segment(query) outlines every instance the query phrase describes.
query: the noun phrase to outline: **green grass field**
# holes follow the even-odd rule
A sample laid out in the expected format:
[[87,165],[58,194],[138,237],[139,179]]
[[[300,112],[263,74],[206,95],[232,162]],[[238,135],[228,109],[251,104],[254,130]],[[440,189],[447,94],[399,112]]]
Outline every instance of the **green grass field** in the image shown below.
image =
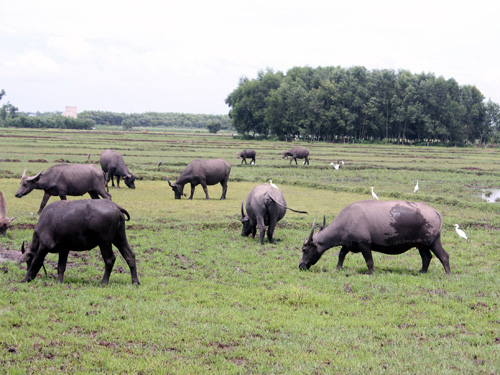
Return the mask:
[[[30,284],[20,284],[27,267],[10,261],[0,263],[0,368],[7,374],[368,374],[500,374],[499,244],[500,203],[484,203],[479,189],[500,187],[500,150],[492,148],[441,148],[241,141],[225,135],[154,132],[143,133],[99,130],[91,132],[3,129],[0,134],[0,189],[6,197],[8,217],[17,216],[6,237],[0,237],[0,249],[19,250],[22,242],[31,238],[43,192],[34,191],[21,199],[14,198],[24,168],[31,176],[61,160],[73,163],[98,162],[101,150],[111,148],[120,151],[137,178],[136,189],[109,189],[114,201],[127,209],[132,218],[127,224],[127,237],[137,256],[140,287],[133,287],[127,265],[118,253],[108,287],[99,286],[105,267],[98,249],[70,255],[63,285],[56,282],[57,255],[51,254],[45,259],[49,278],[42,272]],[[450,256],[451,275],[446,275],[440,262],[434,258],[427,274],[418,274],[422,262],[416,248],[396,257],[373,252],[376,274],[369,276],[361,254],[347,254],[343,272],[335,270],[338,248],[330,249],[310,271],[299,271],[302,242],[307,238],[314,218],[331,222],[343,207],[357,200],[371,199],[371,185],[381,200],[403,199],[425,201],[443,214],[442,244]],[[291,208],[308,211],[307,216],[288,211],[274,232],[279,243],[259,245],[258,239],[241,237],[240,206],[250,189],[271,179],[279,186]],[[193,200],[176,200],[164,177],[168,175],[172,182],[192,159],[222,157],[233,165],[226,200],[220,202],[221,185],[209,187],[210,201],[205,201],[202,187],[198,186]],[[298,145],[311,149],[310,166],[291,165],[280,157],[282,152]],[[241,165],[236,153],[248,147],[257,150],[257,165]],[[468,242],[459,239],[452,226],[457,222],[470,238]],[[345,167],[335,171],[329,163],[344,159]],[[419,179],[420,191],[415,195],[412,190]]]

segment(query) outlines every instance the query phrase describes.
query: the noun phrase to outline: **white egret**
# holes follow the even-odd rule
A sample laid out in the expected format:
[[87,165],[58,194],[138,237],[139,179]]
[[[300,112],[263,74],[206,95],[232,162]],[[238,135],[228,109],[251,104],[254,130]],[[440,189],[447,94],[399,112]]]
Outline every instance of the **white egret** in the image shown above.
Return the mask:
[[416,194],[419,189],[419,181],[418,179],[414,189],[414,194],[415,192]]
[[374,187],[372,185],[371,190],[371,191],[373,199],[379,200],[378,196],[377,195],[374,191]]
[[271,181],[273,180],[269,180],[271,186],[274,188],[279,190],[280,189],[276,186],[278,185],[276,185]]
[[341,167],[340,166],[339,164],[334,164],[333,162],[329,164],[332,166],[337,170]]
[[468,238],[464,231],[460,229],[459,230],[459,226],[458,224],[454,224],[456,231],[456,232],[459,236],[459,237],[464,239],[467,240],[468,240]]

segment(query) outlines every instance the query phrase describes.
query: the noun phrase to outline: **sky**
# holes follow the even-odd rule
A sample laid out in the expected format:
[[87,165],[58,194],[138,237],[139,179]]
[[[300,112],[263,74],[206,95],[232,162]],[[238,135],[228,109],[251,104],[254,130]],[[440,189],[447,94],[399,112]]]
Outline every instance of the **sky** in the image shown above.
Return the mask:
[[466,1],[460,0],[342,0],[176,0],[119,0],[0,0],[0,89],[6,92],[0,104],[10,103],[23,112],[45,112],[64,111],[66,106],[77,106],[78,112],[93,110],[125,113],[166,112],[205,114],[228,114],[229,109],[224,100],[237,87],[241,77],[256,78],[259,71],[269,69],[285,73],[293,67],[341,66],[345,68],[363,66],[370,70],[379,69],[408,70],[416,75],[423,72],[454,79],[461,85],[475,85],[486,99],[500,104],[500,2],[487,0]]

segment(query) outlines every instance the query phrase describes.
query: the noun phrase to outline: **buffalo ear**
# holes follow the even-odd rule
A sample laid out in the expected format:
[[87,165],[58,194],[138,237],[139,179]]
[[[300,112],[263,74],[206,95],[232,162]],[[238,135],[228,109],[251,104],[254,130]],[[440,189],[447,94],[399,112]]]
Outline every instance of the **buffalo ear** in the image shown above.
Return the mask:
[[310,244],[313,238],[315,226],[316,219],[314,219],[312,226],[312,228],[309,236],[305,243],[306,244]]

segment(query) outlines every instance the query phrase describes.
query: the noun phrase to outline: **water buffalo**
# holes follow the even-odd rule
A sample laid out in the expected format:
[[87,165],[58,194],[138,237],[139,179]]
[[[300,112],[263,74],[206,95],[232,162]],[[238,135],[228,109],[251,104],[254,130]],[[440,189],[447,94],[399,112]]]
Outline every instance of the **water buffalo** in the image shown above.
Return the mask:
[[299,266],[303,271],[317,262],[325,251],[335,246],[342,246],[339,255],[337,270],[342,269],[346,254],[350,251],[356,253],[361,252],[366,262],[370,275],[374,271],[371,250],[392,255],[403,253],[414,247],[418,249],[423,262],[420,272],[427,272],[432,257],[431,250],[443,264],[446,273],[450,274],[449,255],[442,247],[440,237],[442,226],[442,218],[440,213],[426,204],[420,202],[363,200],[349,205],[342,209],[333,222],[325,228],[325,218],[318,232],[314,234],[315,221],[309,236],[304,243],[302,249],[303,255]]
[[10,218],[7,217],[6,202],[4,196],[2,192],[0,192],[0,236],[5,236],[7,230],[12,225],[10,225],[13,220],[17,218],[16,217]]
[[283,159],[290,157],[291,157],[290,164],[291,164],[293,160],[295,160],[297,166],[297,158],[300,159],[305,159],[304,163],[302,164],[306,164],[309,165],[309,150],[305,148],[299,147],[295,147],[291,149],[291,150],[283,152]]
[[135,189],[135,177],[129,170],[126,165],[122,155],[114,150],[107,149],[103,151],[100,156],[100,164],[102,169],[106,175],[106,187],[111,179],[112,187],[116,186],[115,185],[113,176],[116,176],[117,184],[117,188],[119,188],[120,178],[122,178],[127,186],[132,189]]
[[246,197],[246,213],[245,215],[242,202],[241,208],[241,216],[240,221],[243,223],[242,236],[250,236],[255,237],[257,224],[259,226],[260,236],[259,241],[262,245],[266,231],[266,226],[268,227],[267,234],[270,243],[273,243],[273,234],[277,223],[285,216],[286,210],[286,201],[282,193],[278,190],[267,184],[264,184],[255,186]]
[[246,159],[247,158],[251,159],[251,163],[255,164],[255,160],[256,154],[255,150],[243,150],[242,152],[238,152],[237,156],[242,159],[241,165],[244,161],[246,165],[247,164]]
[[15,195],[18,199],[30,193],[34,189],[44,190],[45,194],[42,200],[38,214],[40,214],[51,196],[59,196],[61,200],[66,200],[66,195],[75,196],[80,196],[88,193],[94,199],[99,199],[99,196],[111,200],[111,195],[105,191],[105,177],[104,173],[100,168],[93,164],[63,164],[53,165],[44,172],[40,171],[36,176],[26,177],[26,169],[22,175],[20,187]]
[[19,263],[27,262],[27,272],[22,282],[28,282],[35,278],[43,264],[45,258],[48,253],[59,253],[58,268],[58,282],[62,284],[69,251],[87,251],[99,246],[105,265],[105,269],[102,284],[107,284],[116,258],[111,245],[116,246],[126,261],[130,269],[133,284],[139,284],[136,268],[135,255],[128,243],[125,230],[125,221],[130,219],[128,212],[110,200],[88,200],[64,201],[57,201],[47,206],[43,211],[34,229],[31,245],[25,250],[24,241],[21,250],[23,254],[19,260]]
[[181,173],[173,185],[167,176],[166,178],[175,195],[175,199],[181,199],[185,184],[190,183],[191,185],[191,194],[189,199],[192,199],[194,194],[195,188],[198,184],[201,184],[206,194],[206,200],[209,200],[207,185],[213,185],[220,183],[223,189],[221,199],[222,200],[226,198],[227,184],[231,168],[230,164],[222,159],[213,159],[205,160],[197,159],[188,164],[188,165]]

